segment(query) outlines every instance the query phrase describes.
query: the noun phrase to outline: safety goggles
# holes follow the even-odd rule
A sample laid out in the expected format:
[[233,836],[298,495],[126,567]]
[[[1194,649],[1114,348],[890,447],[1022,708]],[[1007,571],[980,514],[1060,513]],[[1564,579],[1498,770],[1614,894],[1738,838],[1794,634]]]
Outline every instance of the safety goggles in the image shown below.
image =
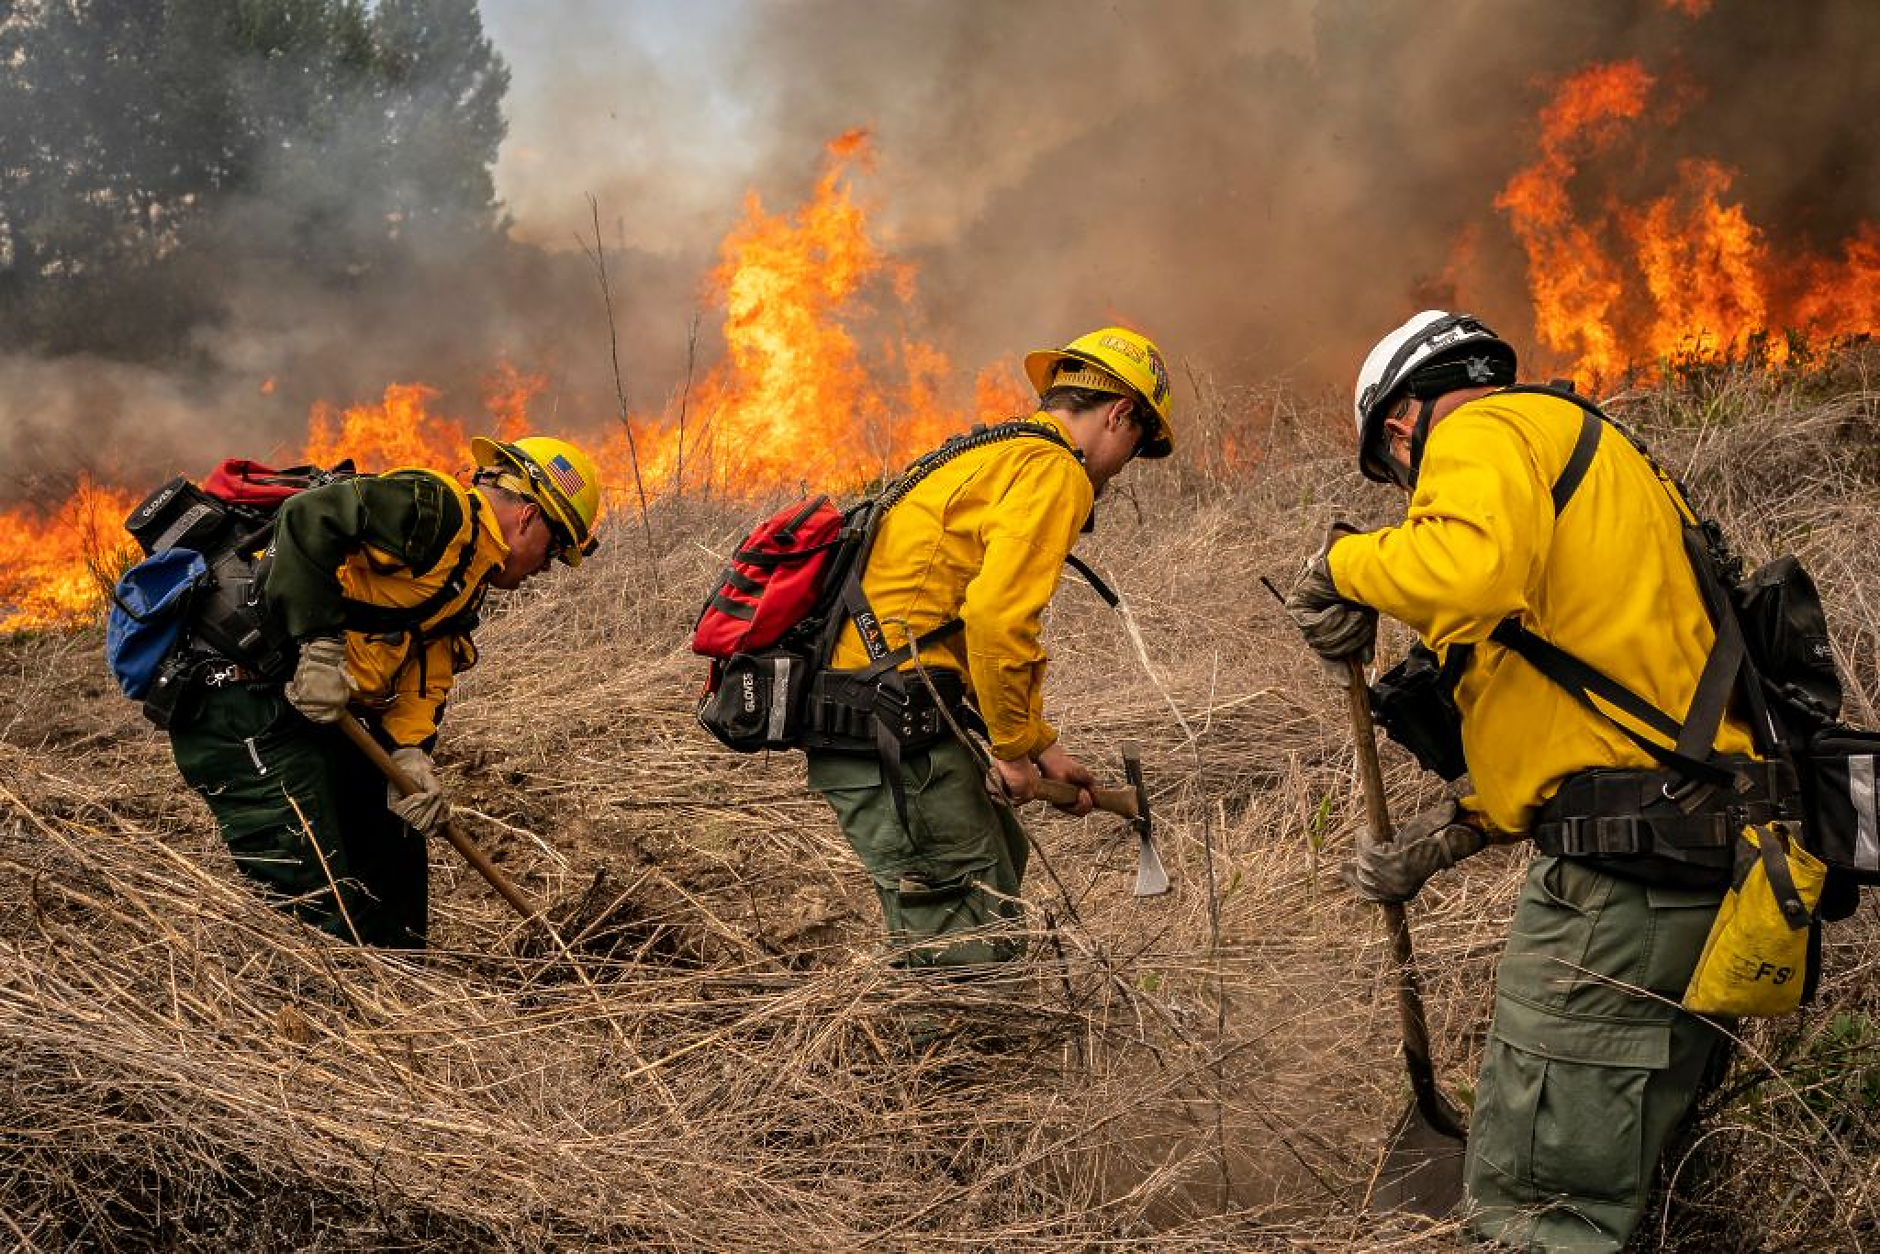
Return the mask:
[[553,546],[553,555],[568,564],[570,556],[576,554],[585,557],[595,553],[599,543],[592,535],[584,542],[577,542],[567,530],[543,504],[539,498],[534,502],[542,520],[549,532]]

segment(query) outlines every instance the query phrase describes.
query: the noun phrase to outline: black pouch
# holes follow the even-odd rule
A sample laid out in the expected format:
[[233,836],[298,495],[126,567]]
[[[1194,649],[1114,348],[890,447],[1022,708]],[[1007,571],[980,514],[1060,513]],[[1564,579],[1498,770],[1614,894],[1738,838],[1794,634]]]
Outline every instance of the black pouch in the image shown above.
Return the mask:
[[187,478],[177,477],[160,487],[135,508],[125,520],[125,527],[147,555],[171,548],[184,548],[205,553],[231,524],[231,509],[225,502],[209,495]]
[[161,663],[145,695],[141,708],[143,715],[157,728],[166,730],[186,725],[194,716],[203,696],[202,670],[207,660],[202,655],[186,648],[179,648],[172,651]]
[[1467,772],[1461,738],[1461,718],[1453,696],[1466,652],[1465,646],[1452,646],[1448,663],[1440,663],[1435,652],[1420,644],[1413,646],[1404,660],[1380,677],[1370,690],[1371,715],[1395,743],[1404,748],[1426,769],[1451,782]]
[[210,583],[194,609],[192,629],[200,643],[224,658],[240,663],[267,681],[284,681],[292,675],[298,659],[299,645],[268,609],[264,594],[269,557],[257,559],[239,550],[219,554],[210,562]]
[[1880,884],[1880,805],[1876,799],[1876,776],[1880,758],[1880,734],[1836,725],[1830,726],[1812,738],[1802,763],[1805,811],[1804,844],[1834,871],[1863,884]]
[[803,732],[804,695],[811,668],[806,657],[783,648],[733,655],[729,660],[713,663],[710,682],[697,710],[698,723],[728,748],[742,753],[798,748]]
[[1733,590],[1747,648],[1779,714],[1790,731],[1831,722],[1839,716],[1843,693],[1819,594],[1811,577],[1794,556],[1784,556],[1757,568]]

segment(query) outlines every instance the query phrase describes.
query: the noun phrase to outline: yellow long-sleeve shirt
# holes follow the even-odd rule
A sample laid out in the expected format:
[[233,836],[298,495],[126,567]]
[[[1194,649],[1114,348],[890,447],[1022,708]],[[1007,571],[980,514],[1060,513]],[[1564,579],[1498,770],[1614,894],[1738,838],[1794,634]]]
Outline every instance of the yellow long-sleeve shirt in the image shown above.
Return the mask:
[[[1431,431],[1406,521],[1399,526],[1339,540],[1329,551],[1330,574],[1342,594],[1409,624],[1438,653],[1459,642],[1477,646],[1456,690],[1465,755],[1476,794],[1465,802],[1505,833],[1525,832],[1534,811],[1575,772],[1598,768],[1652,768],[1657,765],[1619,730],[1488,636],[1505,617],[1518,614],[1527,629],[1573,654],[1681,721],[1715,636],[1681,540],[1679,509],[1649,464],[1622,436],[1608,428],[1576,493],[1556,521],[1550,493],[1579,436],[1582,410],[1568,400],[1531,394],[1494,394],[1463,405],[1438,422]],[[1725,753],[1751,753],[1750,736],[1741,722],[1730,717],[1719,732],[1716,747]]]
[[[882,625],[891,649],[957,616],[964,620],[964,632],[922,651],[922,664],[961,672],[987,727],[993,753],[1002,760],[1033,756],[1055,742],[1058,733],[1041,715],[1047,655],[1040,642],[1041,616],[1095,499],[1092,485],[1077,456],[1043,438],[1016,437],[966,452],[936,469],[883,517],[862,588]],[[840,670],[867,666],[868,655],[852,623],[841,634],[832,662]],[[1042,411],[1029,420],[1054,428],[1075,448],[1068,426]]]

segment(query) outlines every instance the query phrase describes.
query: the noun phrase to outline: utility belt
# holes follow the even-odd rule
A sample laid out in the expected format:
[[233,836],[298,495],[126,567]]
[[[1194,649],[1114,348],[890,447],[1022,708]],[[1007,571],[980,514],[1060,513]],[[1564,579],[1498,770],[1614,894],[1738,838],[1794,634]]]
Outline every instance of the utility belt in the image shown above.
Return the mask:
[[1579,859],[1619,877],[1659,886],[1720,889],[1728,885],[1735,862],[1737,838],[1745,826],[1798,816],[1798,788],[1792,768],[1784,761],[1728,756],[1714,762],[1733,776],[1735,788],[1692,782],[1673,772],[1636,770],[1590,770],[1571,776],[1537,814],[1530,834],[1540,854]]
[[962,728],[984,735],[984,723],[968,698],[962,677],[952,669],[927,667],[924,680],[917,672],[895,671],[872,677],[865,672],[824,671],[816,675],[806,696],[802,748],[876,755],[882,733],[892,738],[904,753],[923,750],[952,735],[948,717]]

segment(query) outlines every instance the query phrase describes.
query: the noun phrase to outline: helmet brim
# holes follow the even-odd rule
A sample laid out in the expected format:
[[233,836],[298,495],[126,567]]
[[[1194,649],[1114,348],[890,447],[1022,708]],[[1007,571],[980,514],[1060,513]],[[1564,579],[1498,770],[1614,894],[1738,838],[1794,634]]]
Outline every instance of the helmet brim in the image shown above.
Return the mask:
[[[571,505],[561,499],[548,483],[545,475],[523,451],[514,446],[483,436],[471,438],[471,454],[477,466],[484,469],[504,467],[514,471],[539,490],[531,491],[526,495],[553,519],[561,535],[572,538],[580,536],[582,529],[570,522]],[[585,552],[591,552],[595,546],[591,537],[587,539],[572,539],[570,543],[557,545],[555,558],[572,568],[578,567]]]
[[1076,351],[1054,350],[1038,350],[1025,355],[1024,366],[1027,378],[1040,398],[1049,390],[1060,365],[1069,362],[1098,371],[1116,383],[1115,389],[1106,389],[1136,402],[1138,416],[1147,415],[1153,417],[1155,424],[1154,432],[1144,440],[1137,453],[1142,459],[1157,459],[1169,457],[1173,451],[1173,433],[1167,419],[1133,387],[1117,377],[1112,370],[1099,359]]

